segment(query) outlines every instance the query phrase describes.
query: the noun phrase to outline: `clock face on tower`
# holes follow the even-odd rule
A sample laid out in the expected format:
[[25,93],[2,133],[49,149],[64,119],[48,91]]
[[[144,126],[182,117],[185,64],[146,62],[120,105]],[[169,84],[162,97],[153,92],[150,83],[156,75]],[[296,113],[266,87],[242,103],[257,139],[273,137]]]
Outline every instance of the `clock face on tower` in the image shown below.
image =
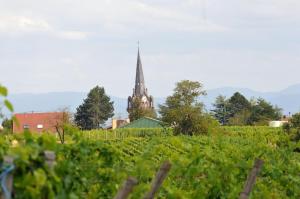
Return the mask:
[[145,96],[143,96],[141,100],[144,104],[145,103],[147,102],[147,97]]

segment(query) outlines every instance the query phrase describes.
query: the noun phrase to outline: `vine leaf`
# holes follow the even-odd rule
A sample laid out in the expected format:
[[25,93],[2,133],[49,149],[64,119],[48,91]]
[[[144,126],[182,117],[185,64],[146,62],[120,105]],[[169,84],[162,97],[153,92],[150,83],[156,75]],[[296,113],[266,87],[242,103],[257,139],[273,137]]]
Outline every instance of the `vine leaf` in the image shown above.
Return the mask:
[[2,96],[6,97],[8,95],[8,91],[7,91],[6,87],[0,85],[0,96]]
[[8,100],[4,100],[5,107],[6,106],[9,110],[9,111],[13,112],[14,110],[13,106]]

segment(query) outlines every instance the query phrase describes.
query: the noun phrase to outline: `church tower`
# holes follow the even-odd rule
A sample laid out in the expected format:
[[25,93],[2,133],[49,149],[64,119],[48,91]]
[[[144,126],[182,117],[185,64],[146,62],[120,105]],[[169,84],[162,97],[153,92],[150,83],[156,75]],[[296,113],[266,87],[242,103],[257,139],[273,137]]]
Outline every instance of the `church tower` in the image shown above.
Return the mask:
[[128,112],[134,108],[134,101],[137,100],[139,101],[140,105],[141,108],[146,109],[154,109],[153,98],[152,96],[148,95],[148,93],[145,83],[143,72],[142,65],[141,61],[139,47],[138,49],[137,61],[136,70],[135,87],[134,87],[132,96],[129,96],[128,99],[128,105],[127,110]]

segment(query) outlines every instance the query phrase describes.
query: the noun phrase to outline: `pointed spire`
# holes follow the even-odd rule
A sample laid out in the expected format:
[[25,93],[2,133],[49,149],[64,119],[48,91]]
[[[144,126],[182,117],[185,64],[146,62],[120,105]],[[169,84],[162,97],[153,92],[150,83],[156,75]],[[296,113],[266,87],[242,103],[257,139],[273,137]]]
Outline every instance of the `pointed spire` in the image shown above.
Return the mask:
[[139,45],[138,47],[137,64],[136,71],[135,88],[135,95],[138,96],[142,96],[146,94],[145,84],[143,72],[141,60],[140,55]]

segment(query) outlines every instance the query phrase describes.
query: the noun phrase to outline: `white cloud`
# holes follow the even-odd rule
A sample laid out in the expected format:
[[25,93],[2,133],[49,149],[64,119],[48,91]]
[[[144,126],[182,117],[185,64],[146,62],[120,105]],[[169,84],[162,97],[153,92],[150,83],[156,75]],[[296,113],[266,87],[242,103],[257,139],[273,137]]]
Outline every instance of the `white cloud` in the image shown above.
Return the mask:
[[132,1],[120,0],[113,4],[111,2],[102,7],[103,10],[100,11],[98,17],[104,25],[104,27],[113,28],[117,27],[118,31],[122,26],[124,31],[125,30],[133,32],[141,30],[149,31],[164,32],[176,31],[181,32],[218,32],[227,30],[227,28],[221,25],[209,20],[204,20],[201,14],[188,12],[187,10],[182,10],[180,7],[168,6],[167,5],[163,6],[158,3],[156,4],[151,4],[139,1]]
[[[40,82],[39,87],[48,90],[70,90],[74,89],[83,90],[98,83],[104,83],[117,95],[126,95],[131,92],[134,75],[135,54],[136,41],[140,40],[142,44],[142,58],[145,63],[145,73],[147,84],[157,86],[152,91],[157,90],[157,94],[162,95],[168,91],[164,86],[167,80],[173,88],[173,83],[183,78],[202,79],[206,85],[217,87],[229,85],[244,86],[260,89],[274,89],[298,82],[299,61],[297,53],[300,45],[298,25],[300,20],[300,0],[294,0],[115,0],[10,0],[0,0],[0,44],[0,69],[7,67],[11,72],[0,80],[4,79],[12,90],[23,91],[32,91],[36,82]],[[271,68],[279,68],[279,72],[266,75]],[[3,35],[13,35],[18,37],[2,38]],[[264,83],[266,78],[270,82],[269,86]],[[82,42],[69,42],[68,40],[79,40]],[[38,76],[41,72],[46,74]],[[273,60],[280,57],[279,61]],[[189,55],[194,52],[198,53]]]
[[[203,7],[202,3],[196,3],[196,1],[186,3],[186,1],[165,1],[125,0],[107,0],[103,1],[95,0],[79,0],[70,2],[69,0],[55,0],[47,1],[29,0],[25,3],[16,3],[16,0],[10,0],[6,5],[9,14],[17,15],[20,13],[31,13],[31,17],[41,17],[50,20],[52,25],[57,25],[61,27],[71,24],[76,26],[81,25],[89,28],[88,32],[101,31],[102,34],[112,34],[116,33],[121,34],[127,33],[130,34],[142,31],[145,33],[150,31],[161,32],[175,31],[182,32],[219,32],[229,29],[213,20],[203,18]],[[22,9],[16,5],[21,4]],[[4,9],[1,7],[0,12]]]
[[0,33],[5,34],[11,35],[15,36],[15,35],[19,36],[21,35],[35,33],[44,33],[48,35],[51,35],[59,38],[73,40],[80,40],[85,39],[88,37],[89,33],[81,31],[60,30],[56,29],[47,22],[46,20],[40,19],[31,18],[23,16],[0,16]]
[[[95,0],[78,0],[74,1],[66,0],[25,0],[27,1],[10,0],[1,5],[0,13],[6,13],[16,15],[28,13],[33,17],[41,17],[49,19],[56,25],[64,26],[69,23],[73,25],[76,23],[87,27],[91,29],[103,28],[110,33],[137,32],[141,26],[144,30],[153,29],[156,31],[175,31],[204,32],[220,32],[228,29],[230,25],[240,25],[253,27],[255,25],[263,27],[278,26],[278,23],[284,23],[300,19],[300,0],[195,0],[107,0],[103,1]],[[92,29],[86,32],[93,32]]]
[[74,40],[82,40],[87,38],[89,34],[90,33],[78,31],[59,31],[56,33],[58,37],[65,39]]
[[213,20],[226,26],[237,28],[241,27],[246,28],[251,28],[270,29],[268,28],[277,29],[282,29],[282,26],[290,26],[290,28],[295,21],[297,24],[300,19],[300,1],[298,0],[230,0],[226,1],[218,0],[213,0],[209,1],[206,1],[206,9],[209,17],[213,19]]
[[46,21],[38,19],[35,20],[27,17],[21,16],[0,16],[0,32],[12,33],[25,32],[33,32],[50,31],[53,29],[52,28]]

